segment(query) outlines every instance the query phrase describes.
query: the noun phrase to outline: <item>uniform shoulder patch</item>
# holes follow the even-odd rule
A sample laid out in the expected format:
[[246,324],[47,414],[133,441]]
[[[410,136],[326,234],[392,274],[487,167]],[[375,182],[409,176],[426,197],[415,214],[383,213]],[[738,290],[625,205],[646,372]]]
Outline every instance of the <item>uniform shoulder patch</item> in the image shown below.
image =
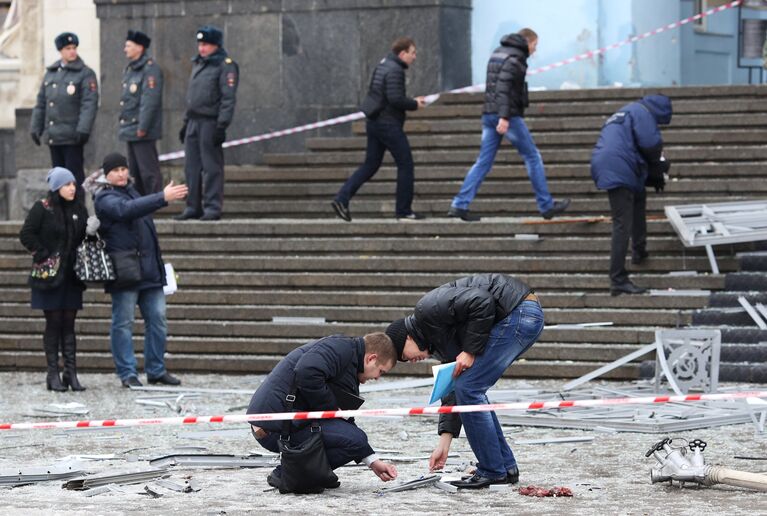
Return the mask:
[[225,59],[225,63],[227,64],[231,64],[233,61],[230,57],[226,57]]

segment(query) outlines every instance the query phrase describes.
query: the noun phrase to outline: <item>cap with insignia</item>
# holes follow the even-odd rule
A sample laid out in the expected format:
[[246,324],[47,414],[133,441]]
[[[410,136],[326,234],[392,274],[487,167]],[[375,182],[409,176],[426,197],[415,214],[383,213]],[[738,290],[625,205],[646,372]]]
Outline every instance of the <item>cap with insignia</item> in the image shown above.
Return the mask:
[[212,44],[219,46],[223,46],[223,34],[221,30],[213,26],[207,25],[199,28],[196,34],[196,38],[198,42],[204,42]]
[[65,32],[58,35],[55,39],[55,43],[57,50],[61,50],[66,46],[74,44],[75,46],[79,46],[79,40],[77,35],[71,32]]

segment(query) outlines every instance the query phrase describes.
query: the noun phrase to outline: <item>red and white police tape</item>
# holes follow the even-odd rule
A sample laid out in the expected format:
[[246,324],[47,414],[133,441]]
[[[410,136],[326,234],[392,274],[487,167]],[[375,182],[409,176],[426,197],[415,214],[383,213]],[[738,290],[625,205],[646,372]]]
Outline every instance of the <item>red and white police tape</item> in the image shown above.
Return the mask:
[[[606,52],[647,38],[731,8],[739,6],[743,0],[736,0],[727,4],[707,10],[690,17],[660,27],[642,34],[630,37],[624,40],[605,47],[590,51],[541,67],[528,71],[528,75],[535,75],[579,61],[592,58]],[[240,139],[225,142],[222,147],[226,148],[248,144],[326,127],[350,122],[364,118],[364,113],[356,112],[347,115],[277,131]],[[447,93],[467,93],[484,91],[486,84],[478,84],[448,91]],[[168,161],[183,158],[185,154],[183,150],[159,155],[159,161]],[[431,104],[439,98],[440,94],[432,94],[425,97],[427,104]]]
[[585,407],[619,405],[642,405],[685,402],[731,400],[753,398],[767,398],[767,391],[742,391],[725,393],[672,396],[661,396],[551,401],[522,402],[490,404],[401,408],[298,412],[257,414],[171,417],[144,419],[121,419],[45,422],[8,423],[0,424],[0,430],[38,430],[104,427],[171,426],[205,423],[240,423],[254,421],[272,421],[322,419],[358,417],[375,417],[429,415],[470,412],[507,411],[532,411],[544,409],[565,409],[573,407]]

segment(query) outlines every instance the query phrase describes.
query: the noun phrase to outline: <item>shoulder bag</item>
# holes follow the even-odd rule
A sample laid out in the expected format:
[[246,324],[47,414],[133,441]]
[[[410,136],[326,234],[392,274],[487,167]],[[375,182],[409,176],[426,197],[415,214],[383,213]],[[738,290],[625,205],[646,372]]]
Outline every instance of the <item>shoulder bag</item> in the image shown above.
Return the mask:
[[115,280],[116,276],[112,260],[106,251],[104,242],[97,234],[95,239],[86,238],[77,248],[75,266],[75,271],[76,275],[81,281],[86,282],[102,283]]
[[33,262],[30,274],[28,280],[29,285],[34,288],[42,290],[47,290],[55,288],[60,285],[63,279],[63,271],[61,271],[61,254],[56,253],[39,262]]

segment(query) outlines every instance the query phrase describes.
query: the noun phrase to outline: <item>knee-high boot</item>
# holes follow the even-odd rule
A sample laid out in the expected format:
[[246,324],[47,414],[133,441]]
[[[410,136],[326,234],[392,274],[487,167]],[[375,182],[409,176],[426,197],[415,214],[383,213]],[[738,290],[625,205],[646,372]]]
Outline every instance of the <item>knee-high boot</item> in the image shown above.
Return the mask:
[[76,338],[74,334],[68,334],[63,337],[62,346],[62,353],[64,360],[64,371],[62,377],[65,391],[68,385],[73,391],[83,391],[87,389],[80,384],[77,376],[76,357]]
[[59,336],[44,335],[43,342],[47,365],[47,371],[46,384],[47,390],[52,390],[58,392],[66,391],[67,387],[63,385],[59,373]]

